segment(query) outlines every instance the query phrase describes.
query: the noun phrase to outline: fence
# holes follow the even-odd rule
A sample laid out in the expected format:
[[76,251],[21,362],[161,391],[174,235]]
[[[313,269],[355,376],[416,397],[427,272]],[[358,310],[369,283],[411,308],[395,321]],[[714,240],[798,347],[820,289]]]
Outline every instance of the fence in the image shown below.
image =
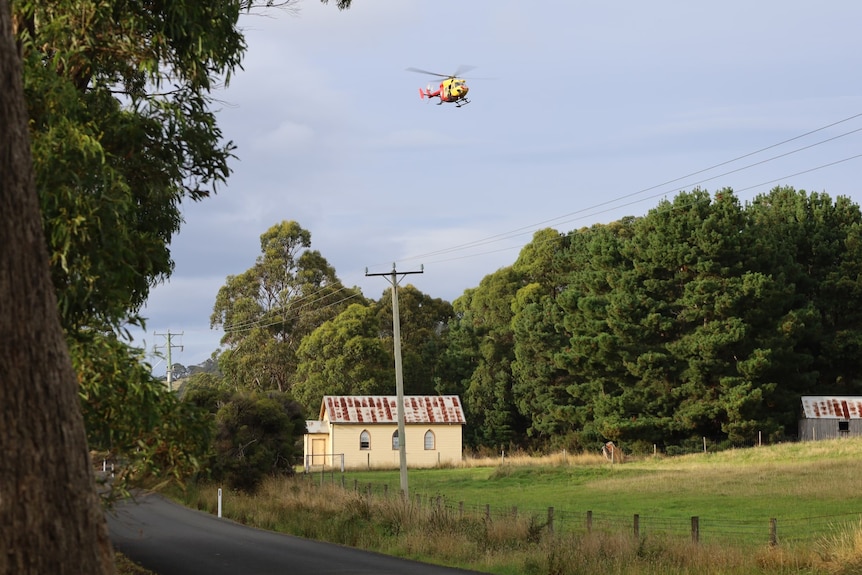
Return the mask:
[[332,471],[338,467],[343,474],[345,470],[345,461],[343,453],[337,454],[306,454],[304,460],[304,468],[306,473],[319,471],[324,474],[327,470]]
[[[793,518],[763,518],[747,520],[721,519],[698,516],[680,517],[664,517],[635,514],[618,514],[588,510],[578,511],[552,506],[542,510],[511,506],[472,503],[452,500],[440,495],[430,496],[415,493],[410,499],[410,505],[446,513],[454,519],[481,518],[487,521],[496,521],[514,518],[527,518],[554,534],[571,533],[629,533],[637,537],[657,535],[689,539],[693,542],[731,542],[738,544],[759,546],[766,544],[773,546],[815,542],[824,536],[845,529],[862,529],[862,512],[850,512],[843,514]],[[352,489],[369,497],[394,498],[398,492],[390,489],[388,485],[359,484],[358,480],[353,480]],[[345,475],[331,472],[328,481],[345,489],[350,488]],[[321,473],[319,484],[323,484],[326,476]]]

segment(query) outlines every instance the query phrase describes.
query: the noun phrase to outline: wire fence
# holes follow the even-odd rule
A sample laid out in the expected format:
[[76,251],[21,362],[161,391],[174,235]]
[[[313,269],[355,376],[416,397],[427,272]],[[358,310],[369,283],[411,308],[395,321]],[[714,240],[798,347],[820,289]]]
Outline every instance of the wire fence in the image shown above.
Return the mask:
[[[441,495],[412,494],[409,503],[420,509],[425,508],[446,514],[453,519],[477,518],[489,521],[522,519],[556,534],[600,533],[609,534],[628,533],[636,537],[657,536],[689,539],[693,542],[733,543],[739,545],[770,546],[815,543],[826,536],[849,531],[862,531],[862,511],[830,515],[799,517],[766,517],[751,519],[724,519],[698,516],[678,517],[600,512],[589,510],[573,510],[555,506],[542,509],[454,500]],[[376,498],[393,499],[400,496],[400,492],[390,489],[388,484],[360,484],[356,479],[349,484],[343,475],[338,480],[333,473],[327,483],[324,475],[307,474],[308,481],[321,484],[332,483]]]

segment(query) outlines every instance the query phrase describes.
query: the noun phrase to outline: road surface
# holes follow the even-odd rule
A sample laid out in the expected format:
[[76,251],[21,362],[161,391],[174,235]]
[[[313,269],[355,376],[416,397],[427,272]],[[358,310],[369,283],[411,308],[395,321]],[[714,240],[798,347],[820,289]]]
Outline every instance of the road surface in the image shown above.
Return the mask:
[[327,543],[323,543],[248,527],[223,518],[186,508],[155,494],[148,494],[131,501],[119,503],[107,517],[110,534],[114,547],[136,562],[160,575],[466,575],[473,572],[425,564]]

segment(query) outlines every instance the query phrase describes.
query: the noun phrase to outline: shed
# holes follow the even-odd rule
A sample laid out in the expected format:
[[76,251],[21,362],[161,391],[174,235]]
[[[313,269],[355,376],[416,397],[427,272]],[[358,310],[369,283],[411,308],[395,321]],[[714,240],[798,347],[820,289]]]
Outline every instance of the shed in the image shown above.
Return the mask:
[[[318,419],[307,421],[307,432],[304,438],[304,465],[306,469],[326,467],[345,468],[397,468],[400,463],[397,408],[397,396],[325,396],[322,401]],[[465,419],[460,397],[452,395],[440,396],[404,396],[405,447],[408,468],[429,467],[457,463],[462,460],[462,432]]]
[[799,439],[805,441],[862,436],[862,397],[856,396],[803,396],[801,400],[802,404],[802,416],[799,422]]

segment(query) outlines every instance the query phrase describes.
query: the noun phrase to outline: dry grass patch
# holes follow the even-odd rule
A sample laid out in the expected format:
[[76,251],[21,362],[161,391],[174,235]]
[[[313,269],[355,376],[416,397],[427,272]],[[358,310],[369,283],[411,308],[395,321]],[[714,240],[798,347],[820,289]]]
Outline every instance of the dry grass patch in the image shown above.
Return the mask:
[[601,453],[575,453],[561,452],[543,455],[532,455],[521,452],[502,456],[469,456],[464,458],[458,467],[475,468],[495,467],[505,465],[517,467],[534,466],[549,466],[553,467],[593,465],[609,463]]
[[119,552],[115,552],[115,564],[117,575],[156,575],[151,571],[146,569],[134,562],[126,556]]
[[[626,575],[848,575],[862,572],[862,522],[835,529],[822,539],[832,515],[837,522],[862,505],[856,472],[862,453],[862,440],[841,440],[672,457],[627,458],[626,464],[613,465],[597,453],[536,456],[524,454],[466,459],[459,469],[415,471],[412,486],[432,495],[404,501],[392,488],[395,474],[355,472],[347,481],[356,488],[342,488],[334,475],[268,480],[254,497],[227,492],[223,508],[225,516],[269,529],[415,559],[502,575],[575,575],[596,573]],[[183,499],[193,506],[215,512],[217,486],[208,486],[200,492],[190,491]],[[629,520],[621,527],[604,521],[604,517],[631,517],[631,512],[640,514],[640,537],[633,536]],[[688,535],[689,515],[701,517],[700,544],[693,543]],[[593,530],[588,533],[574,511],[595,510]],[[778,547],[768,546],[770,517],[778,517]],[[556,534],[548,532],[546,506],[554,505]],[[477,497],[497,503],[492,508],[469,503]],[[368,494],[371,483],[378,481],[390,489]],[[524,509],[544,509],[537,517],[524,513]],[[505,512],[517,506],[521,514]]]
[[833,532],[823,537],[818,548],[821,567],[831,574],[836,575],[853,575],[862,573],[862,519],[855,525],[836,527]]
[[[440,505],[419,506],[395,496],[385,498],[330,485],[310,484],[301,480],[275,479],[266,482],[255,497],[233,493],[226,494],[222,512],[227,517],[265,528],[418,560],[505,575],[576,575],[596,573],[626,575],[687,575],[707,573],[729,575],[822,573],[832,575],[848,575],[854,572],[847,567],[862,558],[862,528],[854,530],[852,535],[841,531],[821,548],[820,558],[804,549],[730,546],[707,543],[695,544],[685,538],[659,535],[635,537],[630,533],[550,533],[543,517],[524,515],[487,518],[483,513],[466,513]],[[209,488],[192,497],[191,504],[213,511],[217,502],[210,494],[217,490]]]

